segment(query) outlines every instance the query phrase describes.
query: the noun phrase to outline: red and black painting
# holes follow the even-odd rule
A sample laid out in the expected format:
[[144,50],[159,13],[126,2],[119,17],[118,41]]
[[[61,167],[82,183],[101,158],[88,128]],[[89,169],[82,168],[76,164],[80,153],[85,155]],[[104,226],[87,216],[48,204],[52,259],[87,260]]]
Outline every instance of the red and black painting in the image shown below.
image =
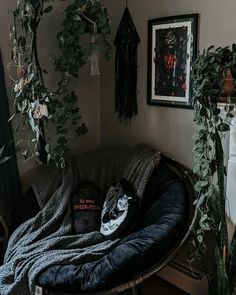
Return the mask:
[[186,96],[187,86],[186,80],[187,72],[187,60],[188,56],[187,52],[188,28],[184,26],[179,28],[165,29],[156,30],[156,43],[154,60],[155,66],[155,94],[159,96],[165,96],[184,97]]
[[195,14],[193,15],[179,16],[156,19],[149,21],[148,38],[149,43],[148,48],[148,104],[156,104],[168,106],[190,107],[191,89],[191,63],[195,55],[196,49],[197,21],[198,16]]

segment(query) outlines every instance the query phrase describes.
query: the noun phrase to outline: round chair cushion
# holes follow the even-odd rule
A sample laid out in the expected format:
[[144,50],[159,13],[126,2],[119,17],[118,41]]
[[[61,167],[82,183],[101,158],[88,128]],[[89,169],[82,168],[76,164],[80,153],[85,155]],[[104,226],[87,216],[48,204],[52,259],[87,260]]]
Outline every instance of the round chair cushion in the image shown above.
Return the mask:
[[38,281],[39,285],[50,290],[70,292],[91,292],[105,290],[126,282],[156,264],[169,254],[174,247],[180,242],[184,234],[186,223],[185,215],[186,211],[186,192],[184,184],[179,179],[163,162],[155,170],[147,186],[145,197],[138,216],[143,216],[136,231],[121,240],[117,246],[108,254],[99,260],[81,265],[60,265],[51,267],[45,271],[39,276]]

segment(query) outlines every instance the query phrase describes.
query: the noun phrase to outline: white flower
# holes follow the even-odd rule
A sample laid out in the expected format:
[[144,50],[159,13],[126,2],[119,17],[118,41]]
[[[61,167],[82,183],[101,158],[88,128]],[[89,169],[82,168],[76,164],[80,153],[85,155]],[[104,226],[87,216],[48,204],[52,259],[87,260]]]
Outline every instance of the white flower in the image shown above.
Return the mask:
[[22,78],[14,85],[14,91],[17,92],[22,91],[25,85],[27,84],[27,80],[26,80]]
[[44,117],[48,117],[49,116],[48,109],[46,104],[37,104],[39,105],[35,105],[33,109],[33,115],[34,119],[41,119],[44,115]]

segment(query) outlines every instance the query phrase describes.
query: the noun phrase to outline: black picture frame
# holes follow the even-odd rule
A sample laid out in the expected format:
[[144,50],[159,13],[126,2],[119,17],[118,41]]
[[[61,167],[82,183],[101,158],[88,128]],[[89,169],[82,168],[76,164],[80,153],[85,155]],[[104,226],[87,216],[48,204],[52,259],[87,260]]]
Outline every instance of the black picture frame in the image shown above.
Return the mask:
[[199,14],[188,14],[184,15],[170,16],[148,20],[148,59],[147,92],[147,103],[150,105],[154,105],[170,107],[187,108],[191,109],[191,96],[192,92],[191,81],[191,65],[196,56],[197,50],[198,26]]

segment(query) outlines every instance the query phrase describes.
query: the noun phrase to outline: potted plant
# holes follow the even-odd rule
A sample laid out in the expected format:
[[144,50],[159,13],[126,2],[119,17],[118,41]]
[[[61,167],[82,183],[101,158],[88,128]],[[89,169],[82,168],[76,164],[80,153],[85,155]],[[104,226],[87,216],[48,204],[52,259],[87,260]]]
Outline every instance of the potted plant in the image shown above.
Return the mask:
[[[209,283],[209,295],[229,295],[233,294],[236,278],[236,229],[230,244],[225,210],[226,201],[225,186],[226,168],[224,162],[224,154],[222,140],[230,129],[231,122],[234,117],[234,105],[232,102],[232,96],[234,93],[234,84],[229,79],[229,73],[235,74],[236,62],[236,44],[232,48],[226,47],[216,49],[212,46],[197,57],[192,67],[193,91],[194,121],[198,128],[195,137],[195,141],[193,153],[195,164],[194,170],[198,176],[198,180],[195,187],[197,194],[197,198],[195,202],[199,213],[199,221],[195,229],[195,238],[194,243],[197,250],[197,255],[205,262],[209,251],[214,253],[214,266],[211,270],[206,263],[203,263]],[[207,246],[206,232],[210,232],[213,238],[213,242]],[[224,97],[225,104],[223,110],[219,107],[218,102]]]

